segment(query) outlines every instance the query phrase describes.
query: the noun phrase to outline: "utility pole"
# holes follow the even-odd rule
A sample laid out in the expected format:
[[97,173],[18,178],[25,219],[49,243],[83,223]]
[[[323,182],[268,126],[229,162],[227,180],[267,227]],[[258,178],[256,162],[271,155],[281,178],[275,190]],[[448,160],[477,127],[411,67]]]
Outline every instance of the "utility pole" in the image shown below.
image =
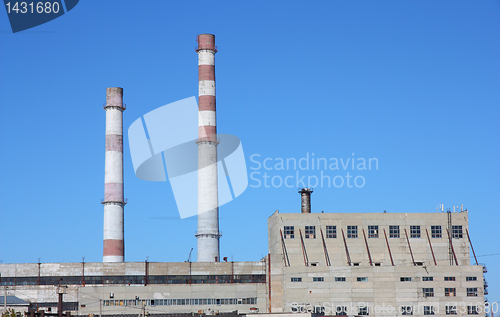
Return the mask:
[[7,286],[5,286],[4,289],[4,310],[6,313],[7,309],[7,304],[6,306],[7,300]]
[[58,306],[58,317],[63,317],[63,311],[62,313],[63,307],[63,293],[60,291],[58,295],[59,295]]
[[58,317],[63,317],[63,296],[66,291],[67,286],[63,286],[59,285],[58,290]]

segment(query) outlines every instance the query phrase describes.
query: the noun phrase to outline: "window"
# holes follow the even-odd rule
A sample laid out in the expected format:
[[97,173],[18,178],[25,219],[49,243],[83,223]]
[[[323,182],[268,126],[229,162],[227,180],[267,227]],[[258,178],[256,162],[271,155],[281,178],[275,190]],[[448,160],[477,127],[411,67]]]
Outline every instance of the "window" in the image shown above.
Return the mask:
[[357,226],[347,226],[347,238],[356,238],[358,237]]
[[347,316],[347,306],[336,306],[336,315],[339,316]]
[[400,277],[400,281],[403,282],[407,281],[411,281],[413,279],[410,277]]
[[473,297],[478,296],[478,289],[476,288],[467,288],[467,296],[469,297]]
[[452,238],[461,238],[463,237],[462,226],[463,225],[453,225],[452,228]]
[[456,296],[456,288],[445,288],[445,296]]
[[423,288],[423,296],[426,297],[434,297],[434,289],[432,288]]
[[478,307],[476,306],[467,306],[467,314],[470,315],[478,315]]
[[335,281],[338,282],[345,282],[346,280],[346,278],[344,277],[335,277]]
[[323,282],[324,281],[324,277],[313,277],[313,281],[316,282]]
[[433,281],[433,277],[431,276],[424,276],[423,278],[422,276],[422,281]]
[[357,277],[357,281],[360,282],[367,282],[368,280],[368,278],[366,277]]
[[364,306],[366,307],[359,307],[358,311],[358,315],[362,316],[366,316],[370,314],[369,313],[368,307]]
[[411,306],[401,306],[401,311],[402,315],[413,315],[413,307]]
[[361,264],[358,262],[354,262],[353,261],[352,266],[358,266]]
[[380,262],[376,262],[375,261],[374,266],[381,266],[381,263]]
[[368,226],[368,237],[371,238],[378,238],[379,236],[379,226],[377,225],[371,225],[373,226]]
[[[104,276],[85,276],[84,281],[86,285],[92,285],[135,284],[144,284],[144,276],[132,275],[126,275]],[[149,284],[188,284],[190,276],[188,275],[149,275]],[[64,276],[40,276],[40,285],[58,285],[69,284],[73,285],[82,283],[82,276],[78,277],[74,276],[70,277]],[[195,275],[190,278],[192,278],[192,283],[208,283],[212,284],[231,283],[231,275]],[[241,275],[245,279],[233,281],[236,283],[261,283],[265,282],[265,275]],[[22,277],[17,277],[17,284],[11,284],[14,285],[21,285],[27,281]],[[10,277],[3,277],[0,285],[8,285]],[[35,278],[35,284],[31,284],[36,286],[36,276]],[[26,277],[30,279],[33,277]]]
[[392,238],[400,238],[400,233],[399,226],[397,225],[393,225],[389,226],[389,237]]
[[326,238],[336,238],[336,226],[326,226]]
[[316,238],[315,227],[316,226],[305,226],[305,238]]
[[284,229],[284,238],[287,239],[294,239],[294,226],[285,226]]
[[424,306],[424,315],[433,315],[435,314],[434,307],[432,306]]
[[466,276],[466,281],[477,281],[477,277],[475,276],[468,276],[467,278]]
[[410,226],[410,237],[413,238],[420,238],[421,236],[420,230],[420,226]]
[[447,306],[445,307],[446,315],[456,315],[457,313],[457,306]]
[[431,237],[434,238],[442,238],[442,227],[439,225],[435,225],[437,226],[431,226]]
[[253,304],[251,305],[257,304],[257,298],[223,298],[221,299],[161,299],[129,300],[103,300],[102,303],[103,306],[169,306],[192,305],[232,305],[239,304],[237,305]]
[[300,277],[292,277],[291,280],[291,282],[301,282],[302,280],[302,278]]
[[444,281],[455,281],[455,277],[444,277]]

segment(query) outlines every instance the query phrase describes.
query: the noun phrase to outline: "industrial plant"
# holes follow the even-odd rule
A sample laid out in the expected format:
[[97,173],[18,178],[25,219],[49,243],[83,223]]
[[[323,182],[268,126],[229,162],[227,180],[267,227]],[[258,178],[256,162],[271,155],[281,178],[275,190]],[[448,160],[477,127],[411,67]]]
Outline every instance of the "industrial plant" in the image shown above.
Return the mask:
[[310,314],[345,316],[408,316],[483,315],[487,285],[484,279],[485,266],[478,263],[475,254],[471,265],[470,251],[474,252],[469,234],[468,211],[463,208],[454,212],[441,210],[431,213],[332,213],[314,212],[312,205],[313,188],[301,188],[297,197],[297,213],[269,211],[268,226],[268,250],[263,258],[250,262],[232,262],[220,258],[220,246],[217,156],[217,147],[220,141],[217,137],[215,79],[215,35],[202,33],[198,38],[199,107],[198,148],[198,199],[197,262],[125,262],[124,223],[123,136],[123,88],[106,88],[106,116],[105,179],[103,241],[103,262],[0,264],[0,287],[3,307],[28,312],[33,316],[55,315],[102,316],[165,316],[169,314],[188,316],[212,315],[281,314]]

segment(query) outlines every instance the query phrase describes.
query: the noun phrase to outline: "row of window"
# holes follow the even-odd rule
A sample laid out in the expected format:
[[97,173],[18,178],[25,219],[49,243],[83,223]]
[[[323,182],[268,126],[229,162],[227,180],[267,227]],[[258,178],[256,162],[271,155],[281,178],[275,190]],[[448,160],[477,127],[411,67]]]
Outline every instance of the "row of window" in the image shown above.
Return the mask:
[[[432,281],[434,280],[432,276],[424,276],[423,278],[422,276],[422,281]],[[456,281],[456,278],[453,276],[447,276],[449,277],[444,277],[444,281]],[[477,277],[475,276],[467,276],[466,279],[466,281],[477,281]],[[400,277],[400,281],[412,281],[412,277]]]
[[[52,310],[51,307],[58,307],[58,302],[42,302],[38,303],[31,303],[31,306],[36,310],[41,308],[45,309],[49,312],[53,311]],[[74,311],[78,310],[78,302],[63,302],[63,311],[65,311],[69,310]]]
[[[267,277],[264,274],[260,275],[190,275],[153,275],[148,277],[148,284],[212,284],[235,283],[265,283]],[[38,282],[42,285],[78,285],[82,283],[82,278],[77,276],[64,276],[62,277],[40,277],[38,281],[39,277],[0,277],[0,285],[8,286],[23,285],[38,285]],[[144,284],[144,276],[85,276],[84,283],[90,285],[115,284]],[[421,281],[433,281],[433,276],[424,276]],[[477,281],[477,276],[468,276],[465,281]],[[456,281],[455,277],[444,277],[444,281]],[[412,277],[401,277],[401,281],[411,281]],[[334,281],[345,281],[345,277],[336,277]]]
[[[445,296],[456,296],[456,288],[445,288]],[[424,297],[430,297],[434,296],[433,288],[424,288]],[[467,288],[467,296],[477,296],[477,288]],[[291,277],[291,282],[302,282],[302,277]],[[313,282],[324,282],[324,277],[313,277]],[[347,278],[343,277],[335,277],[335,282],[345,282]],[[368,277],[358,277],[355,279],[359,282],[364,282],[368,281]],[[400,277],[400,282],[412,281],[412,277]],[[433,276],[427,276],[422,278],[423,281],[433,281]],[[444,277],[444,281],[455,281],[455,277]],[[476,281],[478,277],[466,277],[466,281]],[[433,294],[427,296],[426,294]]]
[[[300,277],[291,277],[291,282],[302,282],[302,278]],[[313,277],[313,282],[322,282],[324,281],[324,277]],[[345,282],[347,278],[343,277],[335,277],[335,281],[338,282]],[[368,279],[367,277],[357,277],[357,281],[361,282],[365,282],[369,280]]]
[[[434,297],[434,288],[423,288],[423,293],[424,297]],[[478,296],[478,288],[467,288],[467,296],[470,297],[474,297]],[[456,288],[445,288],[445,296],[456,296]]]
[[126,300],[103,300],[102,303],[103,306],[161,306],[165,305],[168,306],[191,305],[238,305],[257,304],[257,298],[227,298],[225,299],[148,299],[140,300],[142,299]]
[[[368,225],[368,238],[379,238],[379,225]],[[389,238],[400,238],[400,225],[389,225]],[[463,238],[463,232],[462,225],[452,225],[452,238]],[[431,227],[431,238],[442,238],[442,225],[435,225]],[[295,235],[295,230],[294,226],[284,226],[284,239],[294,239]],[[410,228],[410,238],[421,238],[421,226],[417,225],[412,225]],[[306,238],[316,238],[316,226],[305,226],[304,234]],[[337,238],[337,230],[336,226],[326,226],[326,239]],[[358,238],[358,226],[347,226],[347,238]]]
[[[45,276],[41,277],[0,277],[0,285],[8,286],[13,285],[78,285],[82,284],[91,285],[116,284],[145,284],[145,276],[128,276],[87,276],[83,277],[83,282],[81,276],[55,276],[49,277]],[[148,276],[148,284],[211,284],[234,283],[265,283],[266,279],[266,274],[259,275],[154,275]]]

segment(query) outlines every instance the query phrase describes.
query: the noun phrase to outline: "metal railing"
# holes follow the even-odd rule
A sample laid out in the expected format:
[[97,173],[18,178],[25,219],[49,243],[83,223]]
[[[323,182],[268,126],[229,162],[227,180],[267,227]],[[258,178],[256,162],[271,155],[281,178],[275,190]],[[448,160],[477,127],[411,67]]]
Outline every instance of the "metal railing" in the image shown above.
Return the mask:
[[124,103],[120,104],[122,105],[117,105],[113,104],[107,105],[107,103],[104,103],[103,105],[103,109],[107,109],[105,108],[110,107],[122,108],[120,109],[125,110],[126,108],[126,104]]
[[195,47],[195,51],[198,52],[200,50],[214,50],[217,54],[218,50],[218,47],[216,46],[214,46],[214,49],[206,48],[200,48],[200,45],[198,45]]
[[127,204],[127,199],[124,199],[124,201],[111,201],[103,199],[101,199],[101,204],[110,203],[125,204],[123,205]]

